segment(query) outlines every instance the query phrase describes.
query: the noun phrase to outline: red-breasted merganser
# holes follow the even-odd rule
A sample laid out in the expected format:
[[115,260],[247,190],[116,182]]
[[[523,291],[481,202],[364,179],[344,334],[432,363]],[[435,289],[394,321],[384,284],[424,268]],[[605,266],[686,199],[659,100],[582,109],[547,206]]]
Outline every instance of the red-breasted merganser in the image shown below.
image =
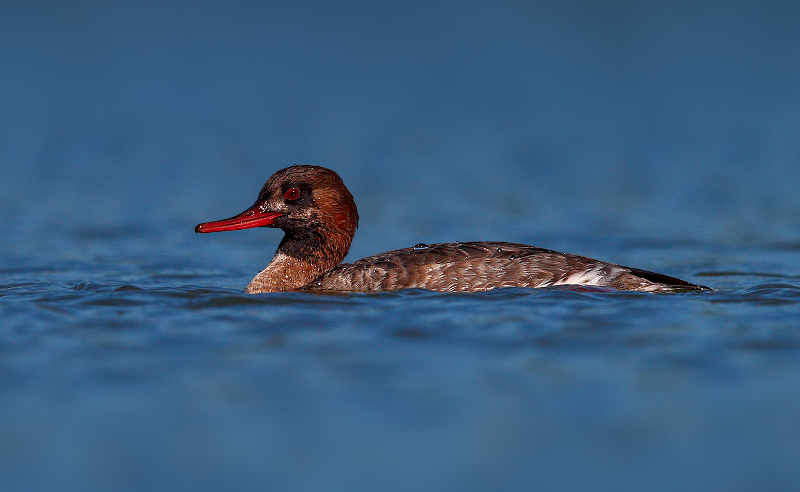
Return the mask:
[[259,293],[302,290],[349,292],[369,292],[416,288],[445,292],[476,292],[509,287],[592,286],[642,292],[668,292],[712,289],[661,274],[526,245],[502,242],[461,242],[424,245],[392,251],[362,259],[351,264],[340,264],[348,252],[358,224],[358,214],[354,198],[341,179],[334,171],[319,166],[299,165],[279,170],[267,180],[253,206],[237,216],[224,220],[199,224],[194,230],[199,233],[266,227],[280,228],[286,233],[271,261],[247,286],[246,293]]

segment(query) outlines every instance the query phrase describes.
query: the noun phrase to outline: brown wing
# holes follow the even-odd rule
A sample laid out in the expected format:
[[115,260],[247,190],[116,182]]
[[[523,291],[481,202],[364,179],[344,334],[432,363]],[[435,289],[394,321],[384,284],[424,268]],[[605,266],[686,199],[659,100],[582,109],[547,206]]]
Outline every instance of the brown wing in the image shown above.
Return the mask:
[[[366,292],[416,288],[445,292],[474,292],[506,287],[522,287],[535,288],[556,285],[602,285],[629,290],[663,290],[664,284],[634,275],[629,268],[588,258],[520,244],[501,242],[468,242],[425,245],[393,251],[365,258],[354,263],[341,265],[307,285],[304,289]],[[674,280],[684,288],[694,288],[693,284],[652,273],[659,278]]]

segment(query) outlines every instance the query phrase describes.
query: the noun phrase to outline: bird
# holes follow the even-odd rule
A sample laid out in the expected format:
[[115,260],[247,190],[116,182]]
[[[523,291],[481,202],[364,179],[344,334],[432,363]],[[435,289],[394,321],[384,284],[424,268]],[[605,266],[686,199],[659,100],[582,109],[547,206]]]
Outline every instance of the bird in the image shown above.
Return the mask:
[[311,165],[294,165],[277,171],[264,184],[255,203],[242,213],[228,219],[202,223],[196,226],[195,233],[207,233],[261,227],[281,228],[285,233],[271,261],[246,287],[245,292],[251,294],[293,291],[374,292],[414,288],[442,292],[481,292],[501,288],[539,288],[566,286],[659,293],[713,290],[674,277],[585,257],[517,243],[487,241],[420,244],[367,257],[349,264],[341,264],[348,252],[358,226],[359,216],[353,196],[337,173],[324,167]]

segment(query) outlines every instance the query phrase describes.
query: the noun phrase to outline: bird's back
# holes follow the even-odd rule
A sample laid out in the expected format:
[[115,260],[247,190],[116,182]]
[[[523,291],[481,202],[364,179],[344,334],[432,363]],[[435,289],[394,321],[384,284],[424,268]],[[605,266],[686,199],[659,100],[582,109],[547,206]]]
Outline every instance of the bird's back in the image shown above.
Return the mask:
[[664,292],[686,290],[707,290],[711,289],[668,276],[600,261],[588,258],[520,244],[501,242],[465,242],[427,245],[421,244],[414,247],[392,251],[365,258],[350,264],[343,264],[324,274],[306,286],[304,290],[319,290],[361,292],[386,291],[408,288],[418,288],[444,292],[476,292],[509,287],[537,288],[560,285],[589,285],[650,292]]

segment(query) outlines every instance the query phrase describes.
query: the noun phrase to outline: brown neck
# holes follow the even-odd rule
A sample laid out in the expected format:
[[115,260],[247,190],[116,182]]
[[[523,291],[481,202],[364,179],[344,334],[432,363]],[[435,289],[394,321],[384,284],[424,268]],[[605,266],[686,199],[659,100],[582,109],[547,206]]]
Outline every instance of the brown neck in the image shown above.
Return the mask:
[[275,255],[266,268],[259,273],[250,283],[246,289],[246,293],[253,294],[257,293],[276,292],[296,290],[306,285],[337,266],[347,254],[352,238],[335,231],[326,231],[327,233],[313,234],[300,237],[287,233],[283,239]]

